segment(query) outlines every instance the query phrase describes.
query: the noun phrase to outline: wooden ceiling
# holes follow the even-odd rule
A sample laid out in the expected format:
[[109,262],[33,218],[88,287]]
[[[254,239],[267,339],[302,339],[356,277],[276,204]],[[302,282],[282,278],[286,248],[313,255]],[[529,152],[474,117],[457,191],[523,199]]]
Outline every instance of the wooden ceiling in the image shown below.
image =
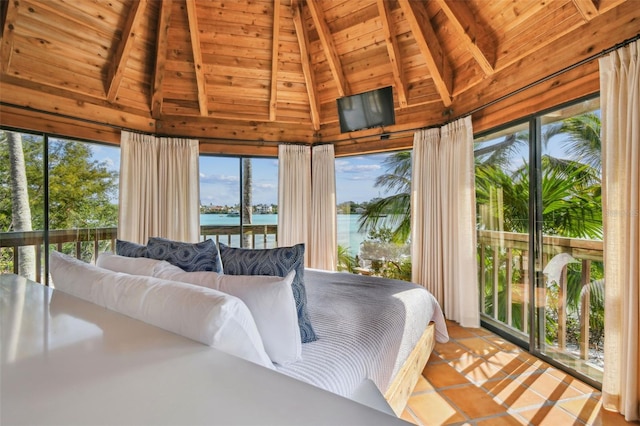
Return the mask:
[[[0,124],[115,142],[120,128],[158,134],[200,138],[204,151],[234,153],[273,154],[277,143],[333,143],[342,154],[409,146],[413,129],[438,125],[478,109],[640,33],[640,0],[191,0],[2,0],[2,37],[0,47]],[[537,108],[597,92],[597,61],[591,61],[536,88],[474,114],[474,127],[485,128],[531,112]],[[393,85],[396,121],[394,126],[341,135],[337,118],[336,98]]]

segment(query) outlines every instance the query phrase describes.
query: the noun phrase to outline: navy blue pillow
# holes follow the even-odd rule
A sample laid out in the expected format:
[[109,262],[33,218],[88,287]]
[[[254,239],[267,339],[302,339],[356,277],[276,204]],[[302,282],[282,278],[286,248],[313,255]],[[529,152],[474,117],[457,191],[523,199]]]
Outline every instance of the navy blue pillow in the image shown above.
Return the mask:
[[147,246],[139,244],[128,241],[116,239],[116,254],[121,256],[132,257],[147,257]]
[[290,247],[283,247],[271,249],[256,249],[234,248],[219,243],[219,249],[225,274],[234,275],[263,275],[285,277],[290,271],[295,270],[296,275],[292,283],[292,290],[295,298],[302,343],[316,341],[317,337],[310,321],[307,309],[307,298],[304,283],[304,255],[305,247],[303,243]]
[[182,269],[187,272],[202,271],[211,271],[219,273],[223,273],[222,264],[218,249],[214,241],[210,239],[197,243],[190,243],[175,241],[163,238],[155,237],[150,237],[147,243],[147,257],[158,260],[164,260]]

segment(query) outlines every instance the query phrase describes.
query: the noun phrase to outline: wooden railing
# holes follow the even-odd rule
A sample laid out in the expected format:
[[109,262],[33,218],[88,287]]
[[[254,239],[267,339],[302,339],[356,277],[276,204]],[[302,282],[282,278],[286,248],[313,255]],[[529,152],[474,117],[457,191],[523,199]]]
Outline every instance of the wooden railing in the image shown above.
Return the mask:
[[[69,252],[69,245],[73,246],[73,255],[77,258],[87,260],[94,260],[101,249],[115,251],[115,243],[117,236],[117,227],[104,228],[60,230],[52,230],[48,232],[48,242],[51,248],[60,251],[64,249]],[[12,232],[0,233],[0,259],[3,263],[0,267],[0,272],[9,272],[18,273],[20,247],[35,247],[35,280],[41,282],[43,270],[44,231],[28,231],[26,232]],[[201,239],[213,238],[217,243],[221,241],[228,245],[238,245],[242,235],[247,235],[251,239],[252,247],[259,248],[272,248],[277,246],[277,225],[260,225],[226,226],[206,225],[201,227]]]
[[[478,249],[481,312],[513,328],[517,328],[527,335],[529,331],[530,286],[529,271],[530,265],[529,234],[479,230],[477,235]],[[543,237],[543,259],[545,264],[557,254],[566,253],[570,255],[581,264],[581,275],[580,284],[582,291],[579,313],[580,343],[580,359],[588,360],[589,342],[589,321],[591,313],[590,300],[591,262],[603,262],[603,241],[558,237]],[[564,351],[567,343],[567,270],[566,264],[562,269],[558,282],[557,307],[557,340],[558,350]],[[538,307],[545,303],[546,289],[537,290]],[[518,318],[514,318],[514,306],[521,306]],[[499,306],[504,306],[507,310],[500,315]],[[492,306],[491,312],[486,312],[485,306]],[[517,319],[520,327],[513,327]]]

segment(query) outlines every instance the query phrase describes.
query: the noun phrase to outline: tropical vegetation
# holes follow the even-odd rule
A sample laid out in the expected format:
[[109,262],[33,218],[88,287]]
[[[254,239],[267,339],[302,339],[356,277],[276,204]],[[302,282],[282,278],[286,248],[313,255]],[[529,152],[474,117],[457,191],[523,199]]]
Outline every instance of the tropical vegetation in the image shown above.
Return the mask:
[[[82,142],[48,138],[46,157],[44,139],[40,136],[4,131],[0,131],[0,232],[43,230],[47,224],[48,229],[83,229],[117,226],[117,205],[118,173],[109,169],[108,164],[92,159],[92,145]],[[21,265],[23,275],[32,276],[33,265],[33,247],[21,247],[20,259],[30,259],[30,265]],[[3,251],[0,256],[0,271],[11,271],[13,260],[10,251]],[[83,247],[81,255],[85,259],[93,252],[91,247]],[[61,249],[69,252],[76,247],[66,246]]]

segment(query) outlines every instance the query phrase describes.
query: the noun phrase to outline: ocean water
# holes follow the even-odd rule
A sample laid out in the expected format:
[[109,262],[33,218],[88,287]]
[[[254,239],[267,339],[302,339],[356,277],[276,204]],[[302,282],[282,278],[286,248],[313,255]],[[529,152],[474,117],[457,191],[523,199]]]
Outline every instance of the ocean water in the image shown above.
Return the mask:
[[[358,220],[361,215],[353,215],[337,214],[337,244],[348,248],[349,253],[354,256],[358,254],[361,242],[366,238],[366,233],[358,233]],[[200,214],[200,221],[201,225],[240,225],[240,220],[239,216],[228,216],[224,214]],[[252,224],[261,225],[277,225],[277,214],[254,214],[252,217]],[[239,246],[239,236],[232,236],[230,241],[220,240],[223,242],[235,246]],[[262,241],[256,241],[256,248],[262,248]],[[268,245],[272,245],[272,241],[268,241]]]

